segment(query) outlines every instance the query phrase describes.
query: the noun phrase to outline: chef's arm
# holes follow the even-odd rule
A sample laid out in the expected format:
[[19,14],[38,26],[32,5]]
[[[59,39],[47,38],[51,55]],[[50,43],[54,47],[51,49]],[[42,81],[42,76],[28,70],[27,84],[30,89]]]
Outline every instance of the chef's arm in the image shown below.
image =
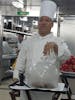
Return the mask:
[[[62,42],[61,46],[63,47],[61,47],[63,50],[63,54],[61,55],[58,54],[59,60],[60,60],[60,64],[61,64],[68,59],[69,59],[72,54],[71,53],[66,43],[64,42]],[[60,50],[59,52],[61,52]]]
[[24,46],[20,51],[16,62],[16,66],[13,73],[13,79],[14,81],[19,80],[19,75],[20,73],[24,73],[25,71],[26,59],[27,51]]

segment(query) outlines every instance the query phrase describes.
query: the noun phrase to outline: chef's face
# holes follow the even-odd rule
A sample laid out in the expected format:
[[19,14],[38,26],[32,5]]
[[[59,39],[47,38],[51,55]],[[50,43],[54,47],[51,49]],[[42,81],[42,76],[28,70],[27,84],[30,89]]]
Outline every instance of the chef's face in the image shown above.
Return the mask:
[[51,29],[53,25],[53,24],[52,20],[48,17],[47,16],[43,16],[41,17],[40,18],[38,24],[39,34],[42,36],[44,36],[50,33]]

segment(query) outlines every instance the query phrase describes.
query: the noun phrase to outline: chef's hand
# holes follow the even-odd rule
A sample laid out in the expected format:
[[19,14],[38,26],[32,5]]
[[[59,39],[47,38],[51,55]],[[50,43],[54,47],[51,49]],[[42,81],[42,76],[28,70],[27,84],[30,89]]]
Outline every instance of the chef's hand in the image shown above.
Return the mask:
[[44,52],[43,50],[44,55],[49,55],[50,53],[50,51],[54,51],[56,55],[57,54],[58,56],[58,47],[56,43],[54,42],[47,42],[44,47]]

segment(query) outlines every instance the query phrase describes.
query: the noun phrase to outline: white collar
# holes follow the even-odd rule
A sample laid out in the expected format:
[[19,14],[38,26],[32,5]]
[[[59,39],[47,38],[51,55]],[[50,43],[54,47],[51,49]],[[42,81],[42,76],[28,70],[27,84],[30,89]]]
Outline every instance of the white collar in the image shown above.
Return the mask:
[[40,39],[43,39],[52,37],[53,35],[53,33],[50,33],[45,36],[40,36],[38,33],[37,37]]

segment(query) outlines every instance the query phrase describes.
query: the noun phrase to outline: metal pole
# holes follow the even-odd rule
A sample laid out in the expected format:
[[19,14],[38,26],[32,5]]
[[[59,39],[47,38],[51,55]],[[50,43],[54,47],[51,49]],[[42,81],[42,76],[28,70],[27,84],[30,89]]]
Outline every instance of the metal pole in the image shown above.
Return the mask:
[[2,27],[3,29],[2,22],[2,16],[0,11],[0,82],[1,84],[2,75],[3,77],[3,73],[2,60],[2,29],[3,31]]
[[57,37],[61,36],[60,35],[60,17],[59,12],[59,8],[58,6],[57,13]]

